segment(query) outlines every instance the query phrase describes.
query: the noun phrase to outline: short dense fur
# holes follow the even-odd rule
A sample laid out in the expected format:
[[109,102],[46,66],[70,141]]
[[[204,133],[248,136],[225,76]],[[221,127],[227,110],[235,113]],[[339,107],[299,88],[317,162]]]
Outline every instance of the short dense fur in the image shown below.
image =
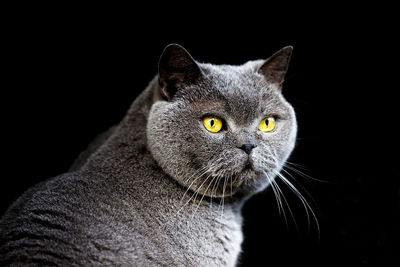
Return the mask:
[[[70,172],[50,179],[28,190],[12,205],[0,221],[0,264],[25,264],[29,263],[92,266],[104,265],[143,266],[234,266],[239,256],[242,239],[240,210],[246,199],[269,185],[293,149],[296,135],[296,123],[294,111],[281,94],[281,87],[291,52],[291,47],[286,47],[267,60],[252,61],[240,66],[202,64],[195,62],[183,48],[177,45],[170,45],[165,50],[159,64],[159,74],[135,101],[121,123],[97,139],[72,167]],[[218,133],[210,133],[202,126],[202,117],[211,114],[223,118],[226,124],[224,130]],[[258,131],[258,124],[266,115],[274,115],[277,119],[277,128],[268,134]],[[242,149],[248,143],[254,147],[249,155]]]

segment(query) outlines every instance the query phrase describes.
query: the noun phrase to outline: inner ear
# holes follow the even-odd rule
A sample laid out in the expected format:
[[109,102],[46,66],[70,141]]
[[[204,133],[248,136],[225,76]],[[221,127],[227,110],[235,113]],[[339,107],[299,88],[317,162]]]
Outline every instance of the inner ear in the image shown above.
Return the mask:
[[161,90],[162,95],[169,100],[173,98],[173,97],[177,92],[179,90],[185,86],[195,83],[201,75],[201,71],[199,66],[187,51],[181,46],[177,44],[169,44],[164,50],[160,58],[158,66],[158,70],[159,82]]
[[293,46],[286,46],[267,59],[260,68],[259,71],[265,78],[269,82],[281,86],[284,80],[284,78],[288,69],[290,58],[293,50]]

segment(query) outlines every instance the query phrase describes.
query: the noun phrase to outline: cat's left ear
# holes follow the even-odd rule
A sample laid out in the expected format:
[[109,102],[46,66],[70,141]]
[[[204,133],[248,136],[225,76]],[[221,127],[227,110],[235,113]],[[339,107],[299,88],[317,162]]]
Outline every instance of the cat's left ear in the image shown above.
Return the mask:
[[283,83],[287,71],[291,55],[293,50],[293,46],[286,46],[267,59],[259,69],[259,73],[261,73],[266,79],[269,83],[276,84],[280,89]]
[[201,71],[198,65],[185,48],[177,44],[169,44],[164,50],[160,58],[159,63],[159,82],[161,89],[161,93],[166,99],[171,100],[178,90],[183,87],[190,84],[195,83],[199,79],[201,75]]

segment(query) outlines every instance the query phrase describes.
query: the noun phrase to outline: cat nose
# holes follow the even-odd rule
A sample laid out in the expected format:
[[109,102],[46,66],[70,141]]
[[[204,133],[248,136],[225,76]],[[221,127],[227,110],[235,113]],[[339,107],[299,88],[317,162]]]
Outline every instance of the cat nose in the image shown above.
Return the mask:
[[243,150],[248,154],[250,154],[252,149],[258,146],[254,145],[255,144],[243,144],[243,145],[239,147],[239,148]]

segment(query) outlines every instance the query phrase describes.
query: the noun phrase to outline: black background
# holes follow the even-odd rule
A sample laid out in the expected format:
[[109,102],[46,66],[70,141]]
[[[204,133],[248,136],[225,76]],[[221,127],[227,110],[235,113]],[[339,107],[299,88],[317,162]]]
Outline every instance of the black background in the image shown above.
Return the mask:
[[288,189],[283,189],[297,223],[297,228],[287,208],[287,222],[279,214],[273,194],[270,189],[252,198],[244,208],[244,228],[245,238],[240,266],[302,264],[322,266],[344,264],[399,264],[400,220],[400,190],[397,141],[398,137],[396,79],[399,53],[394,20],[389,7],[361,6],[353,7],[313,6],[306,12],[295,9],[253,6],[235,13],[222,8],[216,11],[214,6],[193,6],[190,11],[176,11],[172,13],[163,7],[158,10],[120,7],[23,7],[11,10],[5,21],[2,34],[3,77],[2,82],[2,136],[1,213],[19,195],[30,186],[46,178],[65,172],[76,157],[94,137],[121,119],[131,103],[156,73],[158,59],[164,47],[170,43],[181,43],[198,61],[220,64],[242,64],[248,60],[266,58],[285,45],[294,45],[294,53],[284,87],[284,95],[294,106],[298,117],[299,129],[297,146],[290,160],[305,167],[301,171],[324,182],[306,179],[292,171],[293,178],[306,189],[301,190],[316,212],[320,227],[320,234],[314,221],[307,227],[307,217],[299,199]]

